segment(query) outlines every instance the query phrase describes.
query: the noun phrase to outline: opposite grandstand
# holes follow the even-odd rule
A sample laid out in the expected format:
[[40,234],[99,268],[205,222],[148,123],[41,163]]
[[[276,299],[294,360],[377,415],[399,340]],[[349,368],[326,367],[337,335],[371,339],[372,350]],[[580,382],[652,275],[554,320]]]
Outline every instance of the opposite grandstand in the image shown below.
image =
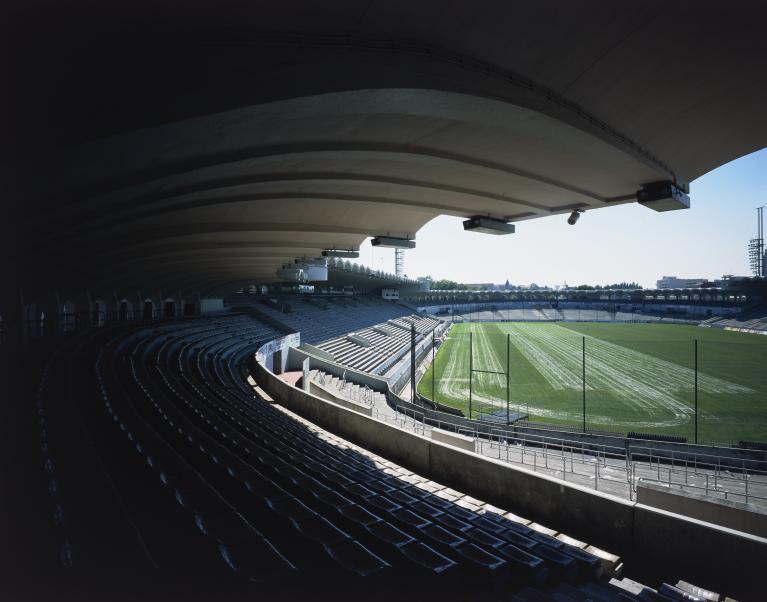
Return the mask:
[[556,425],[583,426],[584,344],[585,365],[586,429],[627,433],[635,431],[694,438],[695,400],[695,339],[698,343],[697,393],[699,441],[734,443],[740,440],[758,441],[767,439],[767,426],[761,418],[767,389],[763,376],[767,347],[766,337],[721,330],[669,324],[554,323],[455,323],[436,357],[436,374],[430,366],[417,388],[421,396],[459,409],[470,416],[469,383],[471,373],[471,411],[474,418],[506,411],[506,376],[508,351],[509,401],[512,409],[532,421]]

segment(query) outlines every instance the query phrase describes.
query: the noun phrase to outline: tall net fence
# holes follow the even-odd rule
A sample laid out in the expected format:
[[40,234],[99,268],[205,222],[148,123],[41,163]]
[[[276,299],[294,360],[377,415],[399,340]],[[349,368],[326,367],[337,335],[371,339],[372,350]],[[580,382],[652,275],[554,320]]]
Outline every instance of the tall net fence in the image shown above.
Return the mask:
[[419,385],[419,393],[441,404],[460,409],[466,417],[505,423],[520,420],[567,429],[667,437],[681,441],[735,445],[742,441],[767,442],[767,337],[686,326],[649,325],[484,323],[454,325],[443,344],[434,364]]

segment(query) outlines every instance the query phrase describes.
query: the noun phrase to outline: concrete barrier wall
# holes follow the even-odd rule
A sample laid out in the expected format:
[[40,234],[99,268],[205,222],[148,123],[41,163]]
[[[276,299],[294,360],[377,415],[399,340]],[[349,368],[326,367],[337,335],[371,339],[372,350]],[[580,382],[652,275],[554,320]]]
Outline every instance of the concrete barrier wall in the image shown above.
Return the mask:
[[423,437],[380,422],[372,418],[342,407],[335,403],[305,392],[276,377],[257,362],[253,362],[256,382],[279,403],[321,427],[375,452],[383,455],[413,470],[424,474],[428,474],[430,440]]
[[669,491],[668,487],[649,482],[637,484],[637,501],[645,505],[680,514],[722,526],[762,537],[767,537],[767,515],[763,508],[737,501],[723,499],[714,501],[709,498],[694,493]]
[[632,503],[539,474],[524,468],[484,457],[434,441],[430,450],[430,477],[453,488],[512,511],[527,518],[624,557],[631,555]]
[[633,530],[631,538],[634,550],[633,557],[642,561],[637,566],[639,578],[648,581],[651,576],[654,582],[663,581],[675,583],[680,578],[705,588],[743,600],[764,600],[765,568],[767,564],[767,539],[747,534],[637,503],[633,509]]
[[660,458],[667,461],[680,462],[688,462],[691,467],[697,465],[702,468],[711,468],[715,466],[728,467],[737,470],[765,470],[767,466],[767,451],[728,447],[723,447],[698,444],[685,444],[657,441],[648,441],[640,439],[627,439],[627,446],[634,460],[641,461],[649,460],[651,454],[654,461]]
[[686,461],[690,467],[711,468],[716,466],[743,470],[767,470],[767,451],[677,443],[628,438],[617,435],[609,435],[526,426],[524,422],[514,423],[508,427],[482,421],[457,418],[449,415],[405,402],[402,406],[416,411],[425,416],[428,424],[441,424],[441,428],[451,428],[447,425],[475,431],[480,434],[505,437],[507,432],[510,440],[555,449],[562,447],[598,453],[628,455],[635,461],[646,461],[680,464]]
[[472,437],[468,437],[451,432],[436,428],[432,428],[431,435],[432,440],[455,446],[468,451],[475,452],[476,450],[476,439]]
[[337,396],[331,391],[325,388],[318,383],[312,381],[309,383],[310,389],[310,393],[327,401],[330,401],[351,410],[368,416],[372,416],[372,406],[357,403],[353,401]]
[[425,476],[484,500],[623,557],[631,574],[639,578],[645,573],[649,582],[658,584],[659,575],[671,582],[681,578],[707,588],[726,592],[746,599],[757,594],[755,581],[767,563],[767,540],[594,491],[438,442],[378,421],[305,392],[277,378],[261,365],[253,361],[257,382],[279,403],[322,427]]

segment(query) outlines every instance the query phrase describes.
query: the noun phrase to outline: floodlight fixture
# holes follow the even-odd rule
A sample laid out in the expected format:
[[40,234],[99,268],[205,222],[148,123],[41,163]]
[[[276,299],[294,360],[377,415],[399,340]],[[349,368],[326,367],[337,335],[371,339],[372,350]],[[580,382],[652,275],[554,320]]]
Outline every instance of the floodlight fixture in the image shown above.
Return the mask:
[[636,192],[637,201],[641,204],[656,211],[661,212],[683,209],[689,209],[690,205],[690,199],[687,193],[689,192],[689,185],[681,182],[661,181],[644,185]]
[[502,220],[484,216],[474,216],[462,222],[464,230],[469,231],[495,235],[501,235],[510,234],[515,232],[515,225]]
[[338,249],[326,249],[321,252],[323,257],[346,258],[359,258],[359,251],[352,250]]
[[371,239],[371,245],[375,247],[395,248],[406,249],[411,249],[415,248],[415,241],[410,239],[387,236],[377,236]]
[[580,209],[576,209],[574,210],[573,210],[568,218],[567,223],[570,225],[575,225],[579,219],[581,214],[585,211]]

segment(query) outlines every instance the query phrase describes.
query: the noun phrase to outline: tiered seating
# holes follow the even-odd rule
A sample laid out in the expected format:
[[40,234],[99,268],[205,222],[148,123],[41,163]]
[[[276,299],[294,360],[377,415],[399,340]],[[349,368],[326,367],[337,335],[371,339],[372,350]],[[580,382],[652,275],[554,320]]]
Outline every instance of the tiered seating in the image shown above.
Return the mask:
[[432,331],[438,324],[439,320],[431,316],[421,316],[413,314],[408,316],[389,320],[389,323],[393,324],[407,331],[410,331],[413,324],[415,325],[417,334],[421,334]]
[[[618,558],[414,473],[318,427],[283,408],[266,402],[246,382],[246,362],[260,343],[277,334],[274,330],[244,315],[101,333],[85,343],[84,364],[94,362],[97,397],[73,409],[73,419],[87,422],[102,469],[69,481],[62,479],[62,491],[88,480],[84,493],[97,496],[99,516],[82,516],[91,528],[83,538],[73,522],[72,553],[61,561],[92,576],[94,568],[113,562],[153,575],[183,576],[190,587],[201,580],[216,583],[216,593],[283,597],[290,592],[370,594],[372,581],[404,595],[420,590],[435,596],[473,596],[482,591],[482,599],[567,600],[660,599],[674,590],[632,592],[633,583],[608,580],[621,574]],[[119,550],[99,561],[106,539]],[[55,364],[63,373],[68,367],[59,356]]]
[[370,326],[390,319],[408,315],[412,311],[396,302],[386,301],[373,295],[356,297],[330,296],[316,298],[295,296],[286,299],[291,307],[290,313],[284,313],[262,302],[262,297],[253,295],[237,294],[226,301],[232,306],[248,304],[254,305],[259,310],[301,333],[301,341],[312,344],[337,337],[343,334]]
[[415,324],[417,334],[422,335],[431,331],[441,322],[437,319],[429,316],[410,315],[394,319],[351,333],[368,340],[371,344],[367,346],[356,343],[345,335],[334,338],[317,344],[319,348],[332,354],[338,363],[366,372],[376,373],[388,367],[390,358],[399,354],[410,344],[412,324]]
[[756,304],[746,309],[731,317],[715,316],[700,322],[700,326],[707,327],[742,329],[747,332],[751,332],[760,333],[767,332],[767,307],[760,304]]
[[386,397],[384,393],[375,391],[366,386],[357,384],[350,381],[344,381],[336,376],[326,373],[320,370],[311,370],[309,376],[310,380],[318,384],[339,397],[348,399],[366,405],[377,405],[381,407],[386,405]]

